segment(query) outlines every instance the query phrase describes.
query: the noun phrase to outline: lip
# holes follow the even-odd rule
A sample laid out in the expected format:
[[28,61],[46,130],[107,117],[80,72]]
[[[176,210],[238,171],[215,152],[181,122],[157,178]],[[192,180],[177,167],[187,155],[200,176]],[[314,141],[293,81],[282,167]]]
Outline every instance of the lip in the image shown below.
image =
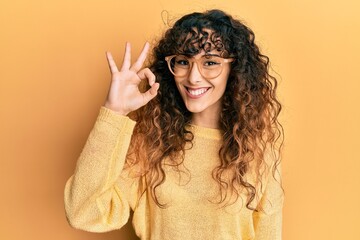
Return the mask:
[[[192,99],[196,99],[200,98],[206,94],[210,88],[210,87],[193,88],[188,87],[184,86],[185,90],[186,93],[188,97]],[[203,91],[201,90],[206,90],[203,93],[196,95],[191,94],[190,91]]]

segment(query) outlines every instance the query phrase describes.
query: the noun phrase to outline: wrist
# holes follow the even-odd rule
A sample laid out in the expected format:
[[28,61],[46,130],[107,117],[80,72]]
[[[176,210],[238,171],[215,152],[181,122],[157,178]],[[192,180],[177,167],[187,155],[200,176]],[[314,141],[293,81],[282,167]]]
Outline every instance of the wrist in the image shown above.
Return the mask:
[[102,106],[110,110],[119,115],[126,116],[127,116],[129,112],[124,111],[120,109],[114,107],[107,103],[106,103]]

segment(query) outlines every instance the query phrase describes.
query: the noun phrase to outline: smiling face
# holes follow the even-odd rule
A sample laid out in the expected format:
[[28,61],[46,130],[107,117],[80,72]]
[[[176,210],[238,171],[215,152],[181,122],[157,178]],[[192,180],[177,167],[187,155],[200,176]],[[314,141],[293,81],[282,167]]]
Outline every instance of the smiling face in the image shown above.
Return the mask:
[[[200,59],[204,57],[204,51],[201,51],[200,53],[192,57],[197,62],[194,62],[192,67],[189,71],[187,75],[180,77],[175,76],[174,78],[179,92],[188,110],[193,114],[193,118],[200,116],[203,118],[218,119],[221,110],[222,102],[222,97],[225,91],[227,82],[229,75],[231,66],[229,62],[222,63],[222,71],[217,77],[209,79],[203,77],[199,70],[198,64],[200,64]],[[217,51],[216,50],[206,53],[211,54],[217,55]],[[205,64],[215,64],[210,61]]]

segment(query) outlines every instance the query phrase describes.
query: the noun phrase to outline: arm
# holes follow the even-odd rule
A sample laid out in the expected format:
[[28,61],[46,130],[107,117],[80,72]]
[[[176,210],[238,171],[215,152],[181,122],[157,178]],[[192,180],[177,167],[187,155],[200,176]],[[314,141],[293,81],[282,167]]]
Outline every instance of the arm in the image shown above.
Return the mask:
[[[66,182],[64,198],[66,214],[69,222],[73,227],[94,232],[104,232],[122,227],[128,221],[130,208],[134,208],[137,197],[138,182],[133,178],[127,176],[126,171],[122,172],[132,133],[135,123],[125,116],[130,112],[138,109],[146,104],[157,95],[159,84],[155,82],[155,75],[147,68],[141,69],[150,47],[147,42],[135,64],[131,64],[131,46],[127,42],[123,62],[120,72],[110,52],[106,53],[107,58],[112,77],[108,95],[104,105],[101,109],[100,113],[77,163],[75,174]],[[146,78],[151,88],[145,92],[140,92],[138,85]]]
[[135,123],[125,116],[121,116],[106,108],[102,107],[96,122],[89,136],[77,163],[74,175],[66,182],[64,198],[65,208],[67,219],[72,227],[93,232],[104,232],[120,228],[128,221],[130,209],[130,204],[136,200],[136,195],[128,196],[132,192],[137,192],[130,189],[130,186],[137,188],[135,184],[123,185],[119,185],[121,172],[123,168],[133,129]]
[[282,211],[284,199],[283,191],[280,184],[281,182],[281,164],[279,164],[275,173],[275,180],[271,170],[268,176],[267,184],[263,195],[259,203],[258,210],[260,206],[263,208],[264,212],[260,210],[257,212],[253,211],[253,220],[255,232],[255,240],[282,240]]

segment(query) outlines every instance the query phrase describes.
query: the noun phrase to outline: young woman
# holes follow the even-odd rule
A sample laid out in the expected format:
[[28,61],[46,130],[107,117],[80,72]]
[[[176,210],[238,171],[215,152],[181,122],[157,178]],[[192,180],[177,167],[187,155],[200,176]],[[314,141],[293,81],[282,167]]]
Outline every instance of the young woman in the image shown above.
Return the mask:
[[[283,195],[281,184],[280,153],[282,141],[282,128],[277,119],[281,106],[276,97],[277,80],[269,74],[269,59],[260,53],[258,46],[254,42],[254,33],[244,24],[218,9],[201,13],[192,13],[181,18],[167,32],[154,48],[150,68],[142,68],[149,49],[149,43],[145,46],[136,62],[131,64],[130,43],[126,44],[125,54],[122,66],[118,68],[110,53],[107,57],[112,75],[112,82],[105,104],[101,108],[96,123],[78,160],[74,175],[68,181],[65,188],[65,204],[67,219],[73,227],[94,232],[103,232],[121,228],[128,220],[131,209],[133,213],[133,225],[137,235],[142,239],[243,239],[281,240]],[[145,82],[146,89],[139,90],[140,82]],[[133,117],[134,121],[126,116],[130,113],[137,113]]]

